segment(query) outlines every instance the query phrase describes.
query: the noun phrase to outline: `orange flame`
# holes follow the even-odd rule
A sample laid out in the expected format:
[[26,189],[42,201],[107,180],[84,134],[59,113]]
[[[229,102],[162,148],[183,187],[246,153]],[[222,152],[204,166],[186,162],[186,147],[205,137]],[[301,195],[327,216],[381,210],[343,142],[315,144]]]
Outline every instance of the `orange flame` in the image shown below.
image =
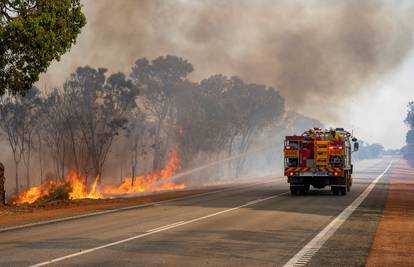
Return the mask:
[[57,187],[57,183],[53,180],[44,181],[41,185],[29,188],[27,191],[21,193],[18,198],[16,202],[17,203],[32,203],[34,202],[41,197],[47,195],[51,192]]
[[52,180],[44,181],[41,185],[29,188],[27,191],[21,193],[18,198],[15,202],[20,204],[24,203],[28,203],[30,204],[42,197],[50,195],[57,187],[63,187],[68,184],[69,190],[69,199],[83,199],[87,198],[92,199],[100,199],[104,197],[98,192],[96,190],[98,180],[98,176],[95,180],[90,191],[85,183],[86,179],[78,175],[76,171],[72,171],[62,181],[58,182]]
[[71,171],[60,183],[52,180],[46,181],[39,186],[31,187],[26,191],[21,193],[15,203],[27,203],[31,204],[40,198],[48,195],[54,191],[57,187],[68,185],[69,187],[69,199],[100,199],[105,198],[103,194],[110,195],[120,195],[139,192],[155,192],[167,190],[171,190],[184,189],[186,184],[178,183],[171,179],[181,167],[181,161],[175,149],[171,151],[169,160],[165,167],[160,171],[137,176],[134,180],[130,177],[126,177],[123,183],[117,186],[105,185],[100,191],[98,185],[99,177],[96,177],[89,191],[86,181],[86,177],[82,177],[75,171]]
[[156,192],[165,190],[169,190],[184,189],[186,184],[181,183],[177,183],[171,180],[171,177],[174,176],[181,167],[181,162],[176,150],[171,150],[169,160],[165,167],[160,171],[155,172],[137,176],[133,179],[130,177],[126,177],[123,183],[118,186],[109,186],[111,185],[104,186],[102,192],[105,194],[114,195],[134,193],[141,192]]
[[69,198],[72,199],[86,199],[84,198],[93,199],[102,199],[103,197],[100,193],[96,191],[97,184],[99,180],[99,177],[96,177],[93,184],[91,188],[88,192],[88,188],[85,184],[86,178],[84,177],[79,177],[76,172],[71,172],[68,176],[71,186],[71,191],[69,194]]

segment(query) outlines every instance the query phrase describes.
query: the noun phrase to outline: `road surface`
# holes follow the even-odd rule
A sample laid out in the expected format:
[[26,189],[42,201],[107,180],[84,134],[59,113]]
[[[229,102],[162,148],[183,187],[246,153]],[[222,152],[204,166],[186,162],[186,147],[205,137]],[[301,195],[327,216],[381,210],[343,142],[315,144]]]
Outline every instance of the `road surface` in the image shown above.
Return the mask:
[[217,266],[324,266],[329,265],[360,266],[365,264],[380,217],[386,200],[391,158],[360,162],[355,168],[354,182],[351,192],[344,196],[334,196],[328,191],[313,190],[306,196],[290,196],[285,178],[281,177],[268,178],[253,184],[232,186],[217,192],[163,203],[157,205],[67,221],[9,231],[0,232],[0,266]]

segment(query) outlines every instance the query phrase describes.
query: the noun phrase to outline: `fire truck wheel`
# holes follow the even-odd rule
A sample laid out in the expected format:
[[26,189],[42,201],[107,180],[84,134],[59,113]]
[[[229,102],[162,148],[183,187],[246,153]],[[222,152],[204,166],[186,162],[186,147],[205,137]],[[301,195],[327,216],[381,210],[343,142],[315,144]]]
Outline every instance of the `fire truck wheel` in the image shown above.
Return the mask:
[[290,189],[291,195],[296,195],[297,193],[297,189],[292,187]]
[[344,196],[347,194],[347,188],[346,187],[342,187],[341,190],[341,195]]
[[347,192],[350,192],[350,186],[348,184],[347,188]]
[[337,187],[333,187],[332,189],[333,195],[339,195],[339,191]]

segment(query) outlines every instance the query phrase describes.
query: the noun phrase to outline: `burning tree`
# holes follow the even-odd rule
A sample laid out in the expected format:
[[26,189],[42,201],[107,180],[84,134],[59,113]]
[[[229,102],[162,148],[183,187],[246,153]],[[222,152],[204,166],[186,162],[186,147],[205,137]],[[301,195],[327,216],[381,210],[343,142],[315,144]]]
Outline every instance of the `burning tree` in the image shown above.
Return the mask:
[[[99,190],[111,194],[117,194],[185,188],[181,180],[169,180],[178,170],[197,166],[204,161],[218,160],[246,152],[261,138],[268,128],[274,127],[281,118],[284,111],[284,101],[277,91],[264,85],[244,83],[240,78],[215,75],[199,82],[188,81],[187,76],[194,70],[190,62],[175,56],[166,56],[150,61],[144,58],[136,61],[129,79],[122,73],[108,74],[105,68],[78,67],[61,88],[57,88],[45,95],[31,94],[24,98],[8,94],[7,106],[13,104],[13,108],[2,108],[5,118],[3,129],[7,132],[6,125],[14,126],[16,130],[10,130],[10,144],[15,151],[16,165],[16,181],[18,177],[18,166],[23,155],[27,171],[30,167],[31,149],[35,148],[42,157],[39,162],[46,162],[45,168],[50,168],[42,155],[52,160],[54,169],[54,179],[41,179],[43,186],[27,191],[28,194],[53,194],[53,186],[70,185],[70,198],[100,197]],[[105,164],[110,157],[119,157],[121,161],[130,163],[130,172],[121,178],[122,183],[118,185],[100,184]],[[224,170],[239,175],[245,164],[245,159],[239,158],[235,164],[230,162]],[[122,153],[110,154],[114,141],[117,149],[125,148]],[[147,158],[152,160],[152,167],[142,166]],[[37,199],[32,195],[21,199]],[[19,112],[10,112],[19,106]],[[23,125],[18,124],[19,121],[29,122]],[[24,116],[32,119],[23,121]],[[44,173],[43,166],[40,166],[41,173]],[[147,153],[152,148],[154,153]],[[26,107],[20,110],[20,106]]]
[[23,0],[19,1],[5,0],[0,3],[1,18],[0,23],[0,95],[6,94],[2,99],[1,115],[2,119],[1,127],[6,133],[12,151],[15,168],[16,192],[18,192],[19,185],[18,178],[18,168],[22,158],[26,168],[26,186],[30,186],[30,165],[31,153],[33,145],[32,140],[35,130],[32,111],[36,108],[32,105],[33,99],[23,101],[21,96],[25,95],[39,78],[39,74],[46,70],[52,60],[57,60],[70,48],[86,21],[81,9],[80,0]]
[[[119,131],[125,128],[128,118],[129,112],[136,108],[136,98],[138,92],[130,80],[126,79],[125,75],[121,73],[113,74],[107,78],[105,77],[106,69],[95,69],[88,67],[80,67],[64,85],[65,99],[69,114],[65,116],[66,131],[69,137],[69,142],[75,167],[78,171],[83,170],[86,177],[91,174],[99,180],[102,175],[102,170],[115,136],[119,135]],[[87,164],[80,168],[80,163]],[[79,159],[84,158],[84,161]]]
[[141,157],[145,157],[147,154],[147,145],[145,141],[150,138],[150,125],[147,121],[145,115],[138,107],[132,112],[125,130],[126,134],[125,136],[128,141],[128,146],[130,155],[131,177],[131,181],[133,185],[137,174],[138,162]]
[[157,57],[151,62],[144,58],[137,60],[132,69],[131,76],[135,84],[142,92],[143,96],[143,105],[146,111],[155,122],[154,137],[154,142],[153,146],[154,152],[153,169],[158,170],[162,165],[163,160],[169,145],[171,141],[174,124],[174,100],[177,93],[181,88],[185,79],[193,70],[192,64],[181,58],[175,56]]

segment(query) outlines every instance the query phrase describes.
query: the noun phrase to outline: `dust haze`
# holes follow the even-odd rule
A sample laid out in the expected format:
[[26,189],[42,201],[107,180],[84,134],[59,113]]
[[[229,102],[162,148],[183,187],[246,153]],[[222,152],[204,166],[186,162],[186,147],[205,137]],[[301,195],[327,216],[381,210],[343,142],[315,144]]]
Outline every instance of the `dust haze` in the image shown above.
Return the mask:
[[[186,58],[195,65],[195,71],[191,78],[199,80],[213,74],[222,73],[230,76],[236,75],[250,82],[264,83],[277,88],[286,99],[288,108],[330,121],[336,115],[334,103],[352,96],[367,87],[369,83],[390,73],[404,60],[412,46],[412,22],[410,18],[413,9],[404,2],[390,1],[275,1],[261,0],[257,1],[239,0],[220,1],[216,0],[201,1],[123,0],[119,1],[101,0],[83,0],[88,23],[72,51],[63,57],[62,62],[54,63],[47,74],[42,77],[40,87],[47,85],[58,86],[79,65],[106,66],[112,71],[123,71],[128,73],[134,61],[141,57],[154,58],[160,55],[173,54]],[[315,109],[316,104],[324,109]]]

